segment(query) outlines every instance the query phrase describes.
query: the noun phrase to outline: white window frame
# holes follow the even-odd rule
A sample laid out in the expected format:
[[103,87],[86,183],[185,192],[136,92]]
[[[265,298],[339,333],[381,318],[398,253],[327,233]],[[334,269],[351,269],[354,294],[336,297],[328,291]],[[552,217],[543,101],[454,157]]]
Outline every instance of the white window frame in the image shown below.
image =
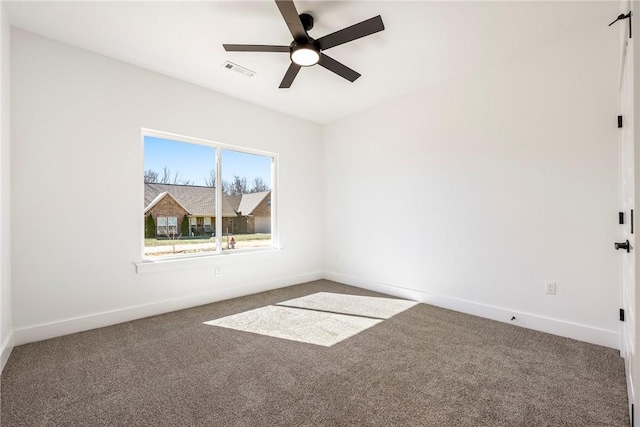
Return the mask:
[[[145,256],[144,233],[141,233],[141,262],[136,263],[138,273],[142,273],[184,267],[176,265],[176,261],[190,261],[183,264],[192,266],[195,258],[203,261],[217,259],[221,256],[232,256],[238,254],[242,254],[258,252],[267,252],[280,249],[278,228],[277,197],[277,178],[278,154],[271,152],[227,144],[203,139],[143,128],[141,132],[141,148],[142,152],[141,177],[144,171],[144,137],[155,137],[185,143],[206,146],[216,149],[215,168],[216,172],[216,211],[215,215],[216,245],[216,251],[198,254],[181,254],[152,257]],[[271,158],[271,246],[262,248],[249,248],[222,251],[222,151],[223,150],[230,150],[243,153],[258,155]],[[140,216],[142,220],[142,230],[144,230],[144,197],[141,197],[141,205]],[[141,194],[144,194],[144,183],[141,179]],[[160,266],[163,262],[167,265]],[[167,221],[167,232],[169,226]]]

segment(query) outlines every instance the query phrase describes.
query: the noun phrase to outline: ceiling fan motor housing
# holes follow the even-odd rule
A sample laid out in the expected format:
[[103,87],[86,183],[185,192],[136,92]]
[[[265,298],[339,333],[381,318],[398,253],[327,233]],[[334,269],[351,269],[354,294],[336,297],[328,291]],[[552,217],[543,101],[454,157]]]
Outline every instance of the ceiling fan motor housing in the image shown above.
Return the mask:
[[313,28],[314,24],[314,18],[309,14],[304,13],[299,15],[299,17],[305,31],[307,32],[311,30]]

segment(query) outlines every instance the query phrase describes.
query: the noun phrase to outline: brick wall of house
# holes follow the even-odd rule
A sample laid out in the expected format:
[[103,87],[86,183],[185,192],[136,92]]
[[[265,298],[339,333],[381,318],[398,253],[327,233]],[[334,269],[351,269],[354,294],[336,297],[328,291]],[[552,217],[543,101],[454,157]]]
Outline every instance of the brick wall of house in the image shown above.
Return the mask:
[[[222,227],[223,234],[251,234],[255,233],[255,225],[254,216],[262,216],[271,217],[271,209],[270,204],[271,196],[270,194],[256,207],[251,216],[238,216],[233,218],[227,217],[223,218]],[[233,226],[231,226],[231,222],[233,222]]]
[[[151,214],[156,224],[156,228],[158,222],[157,217],[177,217],[177,232],[181,234],[181,225],[184,217],[187,213],[172,197],[166,196],[155,205],[152,209],[147,212],[147,216]],[[146,227],[146,221],[144,226]],[[146,229],[145,230],[145,236],[146,234]]]
[[[222,230],[223,234],[244,234],[248,233],[251,227],[248,223],[248,218],[244,216],[238,216],[233,218],[224,217],[222,223]],[[231,222],[234,222],[232,227]]]
[[180,225],[184,215],[188,213],[172,198],[168,196],[166,196],[151,209],[148,213],[152,215],[155,220],[158,216],[165,217],[178,217],[178,222]]
[[[260,232],[262,233],[266,232],[270,232],[270,226],[267,228],[265,228],[264,223],[265,219],[268,222],[271,217],[271,194],[269,194],[256,208],[253,212],[253,216],[251,220],[252,233]],[[259,225],[255,226],[257,222]]]
[[252,214],[255,216],[271,216],[271,208],[270,203],[271,197],[271,193],[270,192],[264,199],[256,208],[253,212]]

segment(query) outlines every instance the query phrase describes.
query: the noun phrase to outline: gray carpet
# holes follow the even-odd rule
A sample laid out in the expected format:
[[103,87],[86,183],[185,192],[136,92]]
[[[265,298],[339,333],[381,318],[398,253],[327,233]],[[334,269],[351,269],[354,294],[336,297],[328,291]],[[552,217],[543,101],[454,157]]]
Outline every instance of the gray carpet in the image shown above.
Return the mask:
[[208,325],[203,322],[322,291],[358,295],[383,295],[327,281],[318,281],[26,345],[15,348],[1,377],[1,426],[192,426],[347,425],[370,426],[629,426],[623,361],[614,350],[420,304],[330,347],[325,347]]

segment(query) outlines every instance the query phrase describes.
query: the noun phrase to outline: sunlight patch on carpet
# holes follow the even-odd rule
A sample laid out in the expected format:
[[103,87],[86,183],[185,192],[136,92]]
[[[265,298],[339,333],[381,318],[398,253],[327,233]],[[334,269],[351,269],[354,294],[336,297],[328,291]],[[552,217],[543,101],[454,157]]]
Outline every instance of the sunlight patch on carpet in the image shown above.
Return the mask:
[[387,319],[418,304],[418,302],[399,299],[330,293],[326,292],[317,293],[279,303],[278,305],[316,310],[350,315],[361,316],[382,319]]
[[418,304],[418,302],[388,298],[360,296],[321,292],[303,297],[213,320],[203,323],[210,325],[274,337],[329,347],[361,332],[393,316]]
[[275,306],[267,306],[256,309],[210,321],[204,323],[206,324],[286,339],[329,347],[370,327],[383,320],[292,308]]

